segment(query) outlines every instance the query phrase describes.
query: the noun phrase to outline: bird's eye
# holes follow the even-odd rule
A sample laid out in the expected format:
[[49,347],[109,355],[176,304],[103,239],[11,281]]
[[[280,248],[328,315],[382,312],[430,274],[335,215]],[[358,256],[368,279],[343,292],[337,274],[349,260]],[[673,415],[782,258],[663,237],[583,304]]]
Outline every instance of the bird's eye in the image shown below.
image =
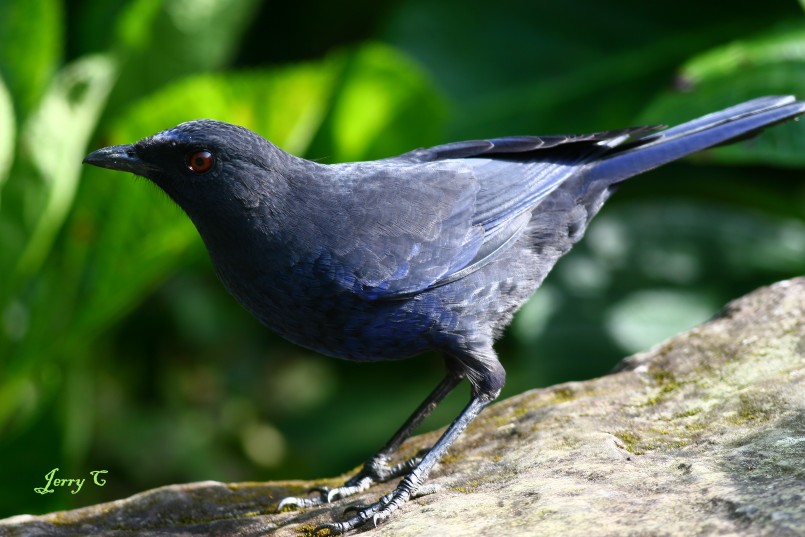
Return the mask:
[[214,166],[214,158],[211,152],[205,150],[193,151],[187,155],[187,166],[192,171],[200,174],[208,172]]

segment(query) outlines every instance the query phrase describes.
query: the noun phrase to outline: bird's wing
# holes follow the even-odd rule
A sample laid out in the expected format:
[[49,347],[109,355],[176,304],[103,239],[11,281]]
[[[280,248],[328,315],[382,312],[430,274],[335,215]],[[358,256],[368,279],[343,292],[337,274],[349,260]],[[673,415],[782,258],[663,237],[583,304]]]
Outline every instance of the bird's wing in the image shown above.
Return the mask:
[[367,162],[334,166],[333,182],[340,185],[318,223],[319,214],[310,215],[317,229],[319,249],[315,254],[315,265],[324,278],[345,289],[370,299],[394,298],[424,289],[446,275],[453,273],[468,265],[484,242],[483,228],[472,223],[475,199],[479,188],[477,180],[469,171],[437,164],[383,163]]
[[482,225],[488,233],[504,225],[525,211],[529,211],[570,176],[578,171],[579,165],[615,147],[636,139],[646,140],[646,136],[659,130],[662,126],[645,126],[580,135],[522,136],[453,143],[410,152],[396,158],[421,162],[428,162],[461,159],[461,164],[469,168],[479,181],[480,188],[476,202],[473,223]]
[[620,144],[625,139],[639,137],[659,130],[663,126],[642,126],[587,134],[566,135],[530,136],[512,136],[499,138],[456,142],[425,148],[419,148],[401,155],[385,159],[379,162],[407,161],[412,162],[430,162],[451,159],[487,157],[508,157],[521,156],[536,152],[579,143],[597,143],[610,146]]
[[530,211],[574,173],[583,162],[634,136],[651,132],[654,128],[639,128],[576,136],[514,137],[455,143],[414,151],[388,160],[335,166],[336,180],[347,194],[338,197],[342,225],[332,226],[323,221],[319,232],[325,246],[320,252],[316,263],[338,286],[370,299],[397,299],[412,296],[424,290],[457,280],[481,268],[508,248],[525,230],[531,215]]

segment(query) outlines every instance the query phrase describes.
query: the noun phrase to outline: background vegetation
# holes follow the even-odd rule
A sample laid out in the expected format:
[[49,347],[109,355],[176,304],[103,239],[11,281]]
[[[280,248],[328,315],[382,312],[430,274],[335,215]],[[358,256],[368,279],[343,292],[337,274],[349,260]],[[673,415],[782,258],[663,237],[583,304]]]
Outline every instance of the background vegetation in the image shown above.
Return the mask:
[[[711,2],[679,0],[672,5],[633,0],[602,2],[594,0],[469,2],[462,0],[262,2],[255,0],[76,0],[2,0],[0,12],[0,516],[42,512],[119,498],[157,485],[207,479],[227,481],[318,477],[347,471],[378,448],[442,375],[441,362],[431,354],[404,362],[369,365],[339,362],[296,348],[259,326],[225,294],[189,221],[156,188],[132,177],[80,165],[84,154],[104,144],[127,143],[190,118],[209,117],[249,126],[293,153],[330,162],[388,156],[420,146],[475,137],[593,131],[644,123],[675,123],[758,95],[792,93],[805,97],[805,17],[795,0]],[[587,239],[565,258],[497,347],[510,374],[505,396],[530,388],[603,374],[620,358],[706,319],[728,300],[763,284],[805,273],[805,130],[801,122],[775,129],[739,147],[720,149],[651,173],[625,186],[591,227]],[[62,477],[87,477],[90,470],[108,469],[106,486],[40,496],[33,491],[56,466]],[[465,392],[450,399],[426,427],[443,425],[466,399]]]

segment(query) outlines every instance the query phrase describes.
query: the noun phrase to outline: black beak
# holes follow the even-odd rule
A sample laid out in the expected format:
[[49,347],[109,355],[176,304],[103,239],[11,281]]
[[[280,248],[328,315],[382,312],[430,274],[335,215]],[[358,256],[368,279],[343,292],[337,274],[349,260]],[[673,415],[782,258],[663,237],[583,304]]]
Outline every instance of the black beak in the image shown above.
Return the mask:
[[131,172],[145,177],[149,171],[153,171],[155,167],[137,156],[133,145],[119,145],[102,148],[91,153],[84,158],[83,163],[114,170]]

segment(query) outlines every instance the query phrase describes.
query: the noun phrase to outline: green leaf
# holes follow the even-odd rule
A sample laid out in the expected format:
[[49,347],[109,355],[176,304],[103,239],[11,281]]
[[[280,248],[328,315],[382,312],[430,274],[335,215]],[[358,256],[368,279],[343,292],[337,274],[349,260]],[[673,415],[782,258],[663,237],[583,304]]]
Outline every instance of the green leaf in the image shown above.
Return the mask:
[[22,121],[42,95],[56,67],[59,57],[62,44],[62,18],[61,3],[57,0],[3,0],[0,4],[0,75],[4,80],[15,104],[17,117]]
[[255,0],[207,0],[200,2],[193,0],[137,0],[129,5],[120,20],[118,30],[122,43],[130,50],[140,49],[153,60],[161,64],[179,59],[190,64],[174,66],[181,68],[209,68],[221,65],[230,58],[246,25],[258,4]]
[[332,61],[319,64],[306,64],[277,70],[191,76],[169,86],[147,98],[141,100],[127,111],[111,129],[112,141],[116,143],[128,143],[188,120],[203,118],[215,119],[245,126],[272,140],[276,144],[292,152],[304,152],[321,123],[327,110],[337,67]]
[[455,115],[451,119],[451,140],[518,134],[542,134],[591,131],[622,127],[661,89],[673,81],[674,70],[692,54],[799,14],[798,8],[787,2],[768,3],[760,10],[755,2],[740,0],[729,3],[729,9],[718,3],[705,3],[695,0],[676,0],[673,9],[666,9],[658,16],[657,4],[632,0],[616,3],[593,0],[573,0],[566,2],[535,2],[531,0],[509,0],[503,9],[492,9],[484,2],[410,0],[402,3],[383,29],[383,38],[422,63],[454,105]]
[[0,195],[1,197],[3,183],[6,181],[8,172],[11,167],[14,155],[16,130],[13,106],[10,95],[3,81],[2,77],[0,77]]
[[[680,83],[687,90],[683,92],[665,92],[653,101],[639,122],[675,124],[758,96],[794,94],[805,97],[805,28],[801,23],[794,27],[786,27],[752,38],[736,41],[694,57],[682,67],[679,77]],[[805,153],[802,149],[802,141],[805,137],[805,123],[798,121],[775,127],[747,142],[719,149],[708,154],[705,158],[732,163],[764,163],[793,166],[805,166]]]
[[372,44],[339,55],[333,58],[343,64],[338,91],[334,97],[332,113],[322,133],[321,146],[315,149],[332,161],[352,161],[386,157],[440,141],[446,115],[446,107],[442,98],[436,91],[423,70],[404,55],[387,46]]
[[52,84],[41,104],[25,127],[22,140],[23,149],[38,180],[38,184],[29,183],[21,188],[39,191],[26,193],[37,200],[30,210],[35,212],[35,219],[27,237],[27,243],[19,257],[15,271],[16,276],[29,276],[35,272],[48,254],[54,238],[71,207],[81,169],[81,162],[89,137],[96,127],[96,123],[115,78],[115,66],[109,58],[102,55],[78,60],[61,71]]
[[195,73],[219,69],[227,64],[236,52],[236,48],[245,28],[258,5],[257,0],[207,0],[200,2],[189,0],[136,0],[129,5],[119,19],[118,32],[118,49],[123,59],[119,83],[110,99],[110,108],[114,111],[122,110],[131,103],[168,84]]

